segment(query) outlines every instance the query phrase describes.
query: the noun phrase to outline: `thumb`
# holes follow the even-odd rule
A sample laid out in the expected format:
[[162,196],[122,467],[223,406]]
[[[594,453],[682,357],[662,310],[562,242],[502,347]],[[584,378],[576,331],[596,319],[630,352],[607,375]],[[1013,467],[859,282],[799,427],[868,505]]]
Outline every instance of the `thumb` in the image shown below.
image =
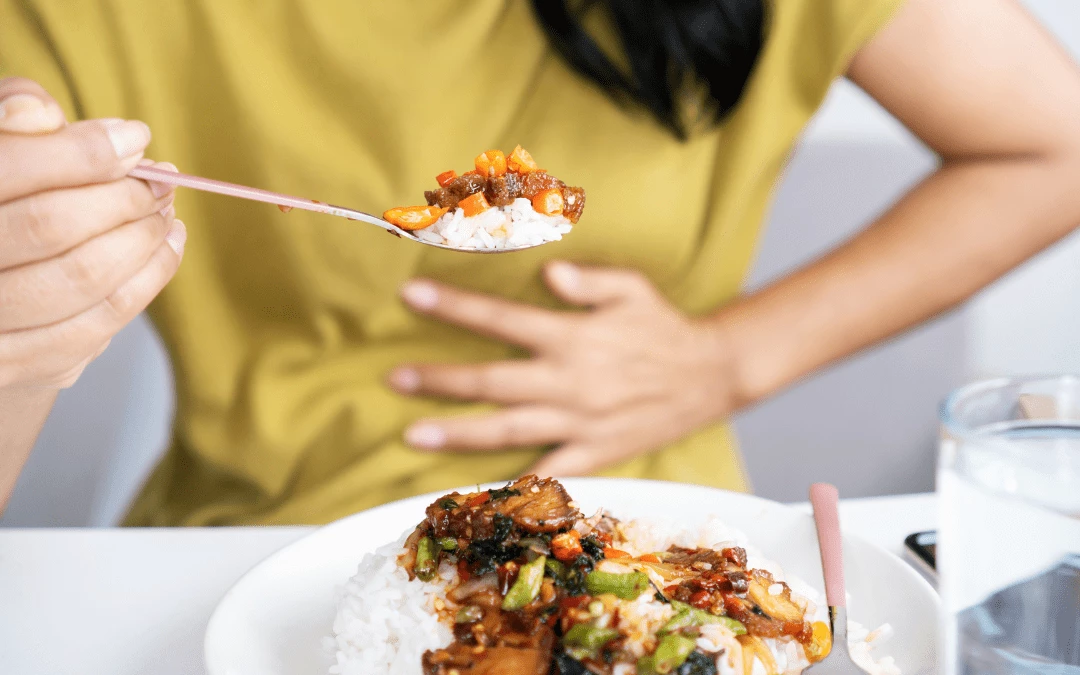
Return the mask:
[[23,134],[39,134],[50,133],[65,126],[66,120],[63,112],[58,103],[38,84],[30,80],[22,78],[7,78],[0,81],[0,132]]
[[580,267],[560,260],[546,265],[544,272],[545,280],[550,289],[563,300],[571,304],[582,306],[599,306],[616,304],[622,302],[649,297],[655,292],[651,283],[643,274],[634,270],[610,268],[596,268]]

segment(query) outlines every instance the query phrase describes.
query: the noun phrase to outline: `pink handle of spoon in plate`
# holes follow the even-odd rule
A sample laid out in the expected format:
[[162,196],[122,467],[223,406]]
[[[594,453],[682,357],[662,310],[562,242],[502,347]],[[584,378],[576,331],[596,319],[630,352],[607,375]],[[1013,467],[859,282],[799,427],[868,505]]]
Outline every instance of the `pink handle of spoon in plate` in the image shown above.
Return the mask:
[[827,602],[829,607],[846,607],[846,598],[843,568],[842,545],[838,513],[838,490],[834,485],[823,483],[814,483],[810,489],[810,499],[813,509],[820,549]]

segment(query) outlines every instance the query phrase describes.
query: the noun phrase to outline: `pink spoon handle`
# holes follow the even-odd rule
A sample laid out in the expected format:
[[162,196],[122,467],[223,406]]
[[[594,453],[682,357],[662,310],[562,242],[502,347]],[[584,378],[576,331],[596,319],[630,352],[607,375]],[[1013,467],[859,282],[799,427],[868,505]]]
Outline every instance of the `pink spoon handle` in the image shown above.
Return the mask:
[[810,490],[810,499],[813,509],[821,555],[827,602],[830,607],[846,607],[846,597],[843,570],[842,545],[838,513],[838,489],[832,485],[824,483],[814,483]]
[[311,211],[363,221],[391,230],[392,226],[381,219],[364,213],[312,200],[272,192],[255,188],[164,170],[149,166],[138,166],[127,174],[131,177],[153,182],[163,183],[250,200],[273,204],[289,209],[293,208]]

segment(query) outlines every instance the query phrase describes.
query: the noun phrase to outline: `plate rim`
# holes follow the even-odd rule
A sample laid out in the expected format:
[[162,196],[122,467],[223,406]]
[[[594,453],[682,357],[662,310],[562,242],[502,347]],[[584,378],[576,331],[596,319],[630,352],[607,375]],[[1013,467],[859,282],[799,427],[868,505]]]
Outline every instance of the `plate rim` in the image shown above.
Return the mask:
[[[405,501],[433,499],[453,491],[471,490],[476,487],[487,489],[505,486],[509,481],[496,481],[429,492],[399,499],[361,510],[320,526],[298,538],[282,546],[265,556],[245,571],[219,599],[210,616],[203,637],[203,664],[207,671],[211,672],[210,653],[210,642],[214,627],[227,603],[235,594],[238,588],[252,577],[258,569],[270,564],[288,550],[310,539],[337,528],[358,517],[389,509]],[[759,503],[763,507],[776,508],[812,518],[812,514],[807,514],[791,505],[751,494],[704,485],[659,479],[616,477],[566,477],[558,480],[569,485],[576,483],[616,483],[620,482],[650,485],[678,486],[702,491],[732,495]],[[940,611],[941,599],[939,592],[919,572],[900,556],[858,534],[841,527],[842,542],[857,542],[891,558],[900,563],[905,575],[911,578],[928,593],[936,608]]]

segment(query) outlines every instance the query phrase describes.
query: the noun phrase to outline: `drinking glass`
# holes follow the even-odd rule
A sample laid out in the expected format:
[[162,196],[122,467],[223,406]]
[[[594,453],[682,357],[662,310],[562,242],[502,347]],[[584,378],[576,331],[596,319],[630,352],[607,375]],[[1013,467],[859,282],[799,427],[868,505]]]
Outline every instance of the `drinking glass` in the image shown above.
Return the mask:
[[940,504],[938,552],[943,614],[943,669],[951,675],[1080,675],[1080,377],[1056,376],[1025,379],[1003,379],[972,384],[953,393],[942,405],[942,436],[938,478]]

